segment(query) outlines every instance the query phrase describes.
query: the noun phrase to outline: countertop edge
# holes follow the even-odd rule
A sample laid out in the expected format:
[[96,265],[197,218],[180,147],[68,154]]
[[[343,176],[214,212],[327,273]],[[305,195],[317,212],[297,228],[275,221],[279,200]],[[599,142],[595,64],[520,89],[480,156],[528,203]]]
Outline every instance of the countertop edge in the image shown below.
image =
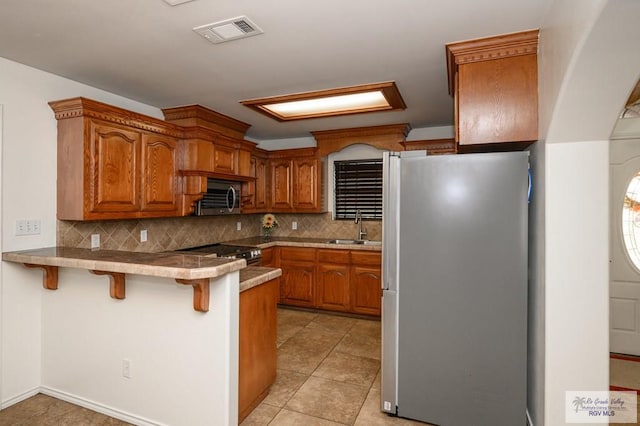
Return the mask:
[[282,275],[282,270],[279,268],[257,267],[249,266],[240,271],[240,293],[255,287],[279,277]]
[[[216,278],[240,270],[246,266],[246,260],[217,259],[218,264],[201,266],[160,265],[142,261],[138,262],[132,261],[126,262],[93,258],[65,257],[55,255],[37,254],[42,250],[52,250],[56,248],[46,248],[2,253],[2,260],[10,262],[27,264],[62,267],[128,274],[133,274],[165,278],[189,280]],[[166,258],[166,254],[143,253],[145,257],[152,260]],[[91,250],[84,249],[83,254],[90,256]],[[123,253],[131,253],[133,257],[138,252],[119,252]]]
[[[362,244],[337,244],[325,242],[303,241],[271,240],[273,241],[252,242],[252,238],[227,241],[224,244],[245,245],[254,246],[263,249],[273,247],[307,247],[312,248],[335,249],[369,251],[382,252],[382,244],[372,244],[368,245]],[[285,237],[277,237],[280,238],[287,238]]]

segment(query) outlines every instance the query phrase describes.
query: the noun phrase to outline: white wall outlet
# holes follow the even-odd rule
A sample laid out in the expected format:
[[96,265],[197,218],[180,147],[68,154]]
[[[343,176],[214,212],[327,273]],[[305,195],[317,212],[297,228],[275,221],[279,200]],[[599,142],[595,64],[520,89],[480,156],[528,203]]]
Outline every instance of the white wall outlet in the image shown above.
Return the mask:
[[131,360],[127,359],[123,359],[122,364],[122,376],[126,378],[130,378],[132,377],[132,373],[131,368],[132,370],[132,364]]
[[91,249],[98,249],[100,246],[100,234],[92,234],[91,237]]
[[140,233],[140,242],[147,242],[148,238],[148,234],[147,230],[141,230]]
[[15,234],[16,236],[31,235],[36,235],[40,234],[41,230],[41,221],[37,219],[22,219],[16,221],[16,225]]
[[241,222],[239,220],[237,223],[237,231],[240,231],[242,226]]
[[292,222],[291,226],[292,230],[297,230],[297,221],[292,221]]

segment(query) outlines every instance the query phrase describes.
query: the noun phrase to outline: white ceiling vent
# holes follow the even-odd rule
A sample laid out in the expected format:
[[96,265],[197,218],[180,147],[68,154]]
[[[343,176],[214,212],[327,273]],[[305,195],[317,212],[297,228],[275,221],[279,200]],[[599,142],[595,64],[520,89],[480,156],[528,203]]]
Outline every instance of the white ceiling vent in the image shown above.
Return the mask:
[[163,0],[167,3],[172,6],[174,6],[182,4],[187,2],[194,1],[192,0]]
[[215,44],[261,34],[264,32],[258,26],[245,16],[241,16],[234,18],[193,28],[193,30],[201,35],[209,41]]

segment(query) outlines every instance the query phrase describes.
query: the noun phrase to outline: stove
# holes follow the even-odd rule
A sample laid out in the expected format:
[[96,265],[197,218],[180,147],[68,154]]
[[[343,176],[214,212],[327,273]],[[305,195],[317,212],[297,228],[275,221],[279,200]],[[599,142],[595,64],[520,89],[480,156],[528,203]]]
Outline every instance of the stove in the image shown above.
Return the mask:
[[218,243],[214,244],[206,245],[179,250],[179,252],[188,252],[194,254],[205,255],[215,255],[216,257],[245,259],[248,265],[259,266],[261,263],[261,251],[258,247],[245,246],[229,245]]

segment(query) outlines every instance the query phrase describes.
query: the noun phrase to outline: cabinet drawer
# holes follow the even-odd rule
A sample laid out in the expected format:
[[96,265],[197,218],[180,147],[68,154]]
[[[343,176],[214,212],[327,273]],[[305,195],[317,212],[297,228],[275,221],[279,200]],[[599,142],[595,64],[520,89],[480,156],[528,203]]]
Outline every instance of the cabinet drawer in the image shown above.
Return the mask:
[[315,249],[311,248],[280,247],[280,259],[284,261],[315,261]]
[[353,264],[366,265],[372,265],[381,266],[381,253],[379,252],[354,251],[351,251],[351,260]]
[[318,263],[329,263],[346,264],[350,263],[350,258],[348,250],[317,249]]

